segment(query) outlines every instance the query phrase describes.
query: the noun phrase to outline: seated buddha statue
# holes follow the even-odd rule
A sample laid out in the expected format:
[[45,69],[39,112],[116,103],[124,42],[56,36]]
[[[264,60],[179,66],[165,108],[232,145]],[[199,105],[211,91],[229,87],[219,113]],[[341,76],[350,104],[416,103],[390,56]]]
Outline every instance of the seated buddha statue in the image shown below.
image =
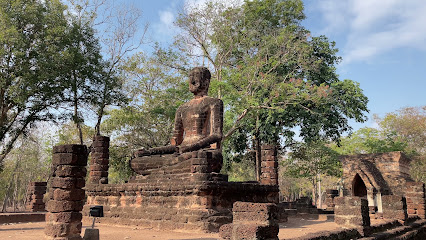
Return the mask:
[[136,172],[142,175],[148,175],[157,172],[166,172],[175,165],[189,166],[181,163],[195,156],[194,152],[203,150],[211,152],[211,172],[220,172],[222,164],[221,146],[223,123],[223,102],[219,99],[207,96],[209,86],[211,77],[210,71],[204,67],[196,67],[189,73],[189,90],[194,94],[194,98],[178,108],[175,117],[174,129],[170,145],[148,149],[143,149],[136,151],[133,158],[130,163],[131,168]]

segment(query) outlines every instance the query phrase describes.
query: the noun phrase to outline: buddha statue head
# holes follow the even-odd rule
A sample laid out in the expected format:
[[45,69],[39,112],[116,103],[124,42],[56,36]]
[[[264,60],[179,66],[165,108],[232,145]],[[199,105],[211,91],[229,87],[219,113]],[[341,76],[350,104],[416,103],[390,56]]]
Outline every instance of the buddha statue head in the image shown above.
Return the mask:
[[195,97],[202,97],[207,95],[211,77],[211,74],[209,70],[205,67],[196,67],[191,70],[191,71],[189,75],[189,90],[193,93]]

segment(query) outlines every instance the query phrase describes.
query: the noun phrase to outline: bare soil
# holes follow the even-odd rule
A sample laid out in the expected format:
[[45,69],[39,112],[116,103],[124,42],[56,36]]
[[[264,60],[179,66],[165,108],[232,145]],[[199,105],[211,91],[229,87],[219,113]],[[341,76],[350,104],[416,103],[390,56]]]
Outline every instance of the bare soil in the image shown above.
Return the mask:
[[[137,240],[194,240],[213,240],[220,239],[218,233],[208,234],[209,233],[204,233],[161,231],[146,228],[123,226],[115,226],[100,224],[96,224],[95,227],[99,229],[101,240],[120,240],[124,239]],[[298,237],[310,233],[324,231],[330,231],[340,229],[340,227],[334,223],[332,219],[326,215],[301,215],[296,216],[290,216],[288,222],[280,224],[279,239],[285,239]],[[44,239],[44,222],[37,222],[35,223],[28,223],[6,224],[0,225],[0,239],[5,240],[11,239],[28,240],[39,240]],[[85,229],[90,227],[90,223],[84,223],[83,225],[82,236],[84,233]]]

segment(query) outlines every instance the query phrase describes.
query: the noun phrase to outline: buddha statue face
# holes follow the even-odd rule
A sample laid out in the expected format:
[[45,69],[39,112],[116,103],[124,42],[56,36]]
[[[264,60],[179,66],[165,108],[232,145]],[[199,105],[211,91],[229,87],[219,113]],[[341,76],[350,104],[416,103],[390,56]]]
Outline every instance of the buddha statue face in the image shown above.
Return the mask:
[[196,96],[203,96],[207,95],[208,90],[211,76],[210,72],[207,68],[203,67],[194,67],[196,68],[192,69],[189,75],[189,90]]

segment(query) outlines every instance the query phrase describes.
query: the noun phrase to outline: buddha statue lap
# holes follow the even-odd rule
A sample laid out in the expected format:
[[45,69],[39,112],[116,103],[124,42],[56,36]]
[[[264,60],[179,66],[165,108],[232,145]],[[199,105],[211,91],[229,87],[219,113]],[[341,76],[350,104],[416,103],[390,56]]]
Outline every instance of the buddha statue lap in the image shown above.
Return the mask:
[[137,151],[130,163],[131,168],[137,173],[141,175],[149,175],[155,173],[176,173],[191,172],[191,163],[188,159],[204,157],[208,160],[209,171],[214,172],[219,172],[222,166],[222,159],[221,146],[223,123],[223,102],[219,99],[207,96],[211,75],[209,70],[204,67],[196,67],[189,73],[189,89],[194,95],[193,99],[179,107],[176,112],[173,136],[171,140],[171,145],[167,146],[153,148],[146,150],[142,149]]

